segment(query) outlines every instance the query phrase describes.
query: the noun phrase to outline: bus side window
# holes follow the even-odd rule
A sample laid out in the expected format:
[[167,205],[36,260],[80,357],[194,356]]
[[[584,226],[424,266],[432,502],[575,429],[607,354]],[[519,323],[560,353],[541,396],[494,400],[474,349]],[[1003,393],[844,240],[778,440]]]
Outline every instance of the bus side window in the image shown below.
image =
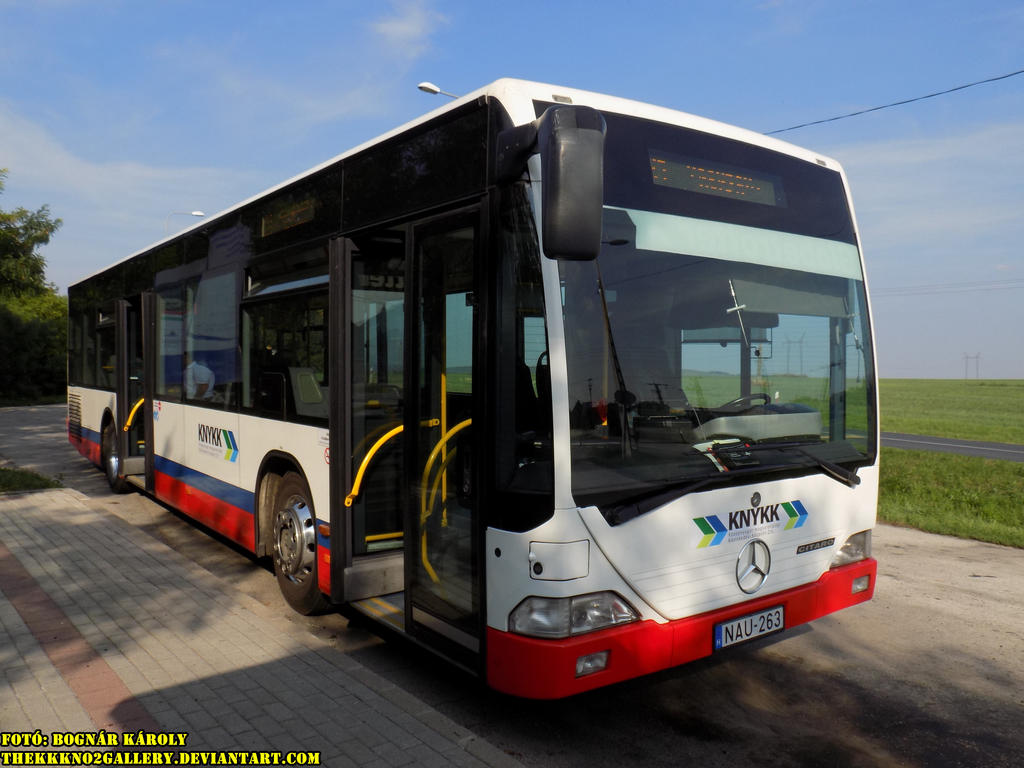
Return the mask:
[[283,420],[326,425],[329,416],[330,390],[327,378],[327,294],[319,291],[302,295],[262,300],[244,305],[242,317],[242,408],[255,410],[261,416]]
[[[184,313],[184,355],[185,399],[222,408],[233,406],[232,398],[236,397],[238,333],[237,322],[237,274],[233,270],[217,275],[204,274],[199,280],[190,281],[186,284]],[[201,384],[212,379],[212,386]]]
[[182,397],[183,363],[182,343],[183,339],[183,317],[182,290],[179,285],[168,288],[162,288],[157,292],[156,333],[157,343],[155,389],[157,396],[165,400],[180,401]]

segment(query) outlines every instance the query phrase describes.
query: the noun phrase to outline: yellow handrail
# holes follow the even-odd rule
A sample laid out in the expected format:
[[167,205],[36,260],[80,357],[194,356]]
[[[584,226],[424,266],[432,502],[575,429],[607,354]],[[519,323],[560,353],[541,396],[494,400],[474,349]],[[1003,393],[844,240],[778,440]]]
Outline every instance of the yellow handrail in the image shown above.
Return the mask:
[[353,456],[359,455],[365,445],[376,440],[384,433],[401,423],[400,421],[394,421],[380,425],[376,428],[362,437],[359,443],[352,452]]
[[[360,441],[352,453],[353,456],[358,455],[361,451],[364,445],[378,438],[378,436],[397,425],[397,421],[392,423],[382,425],[365,435]],[[421,420],[420,426],[425,427],[434,427],[440,425],[440,420],[436,418]]]
[[359,494],[363,477],[370,462],[379,449],[393,437],[403,431],[403,425],[398,425],[378,439],[364,457],[359,467],[351,490],[345,500],[345,507],[351,507],[355,499]]
[[[359,467],[351,490],[345,501],[345,506],[350,507],[360,492],[361,482],[371,460],[384,444],[397,434],[403,431],[403,425],[399,424],[388,431],[378,439],[364,457]],[[439,425],[439,419],[421,420],[420,425],[424,427],[433,427]],[[360,446],[367,441],[369,435],[360,441]],[[383,428],[379,428],[370,434],[371,435],[379,433]]]
[[472,419],[466,419],[453,427],[447,432],[435,446],[428,457],[421,480],[421,487],[423,490],[421,494],[421,517],[420,521],[421,525],[425,522],[429,515],[427,507],[427,499],[428,481],[432,467],[437,458],[439,453],[444,450],[450,438],[465,428],[471,425]]
[[[446,447],[450,439],[459,432],[471,425],[472,419],[466,419],[448,430],[433,448],[425,464],[421,482],[421,511],[420,526],[424,524],[429,517],[437,496],[438,486],[442,476],[446,473],[448,463],[455,455],[447,456]],[[404,425],[397,425],[378,439],[364,457],[360,464],[351,490],[345,500],[345,506],[350,508],[360,492],[362,481],[369,464],[378,451],[392,438],[403,431]],[[426,530],[421,530],[421,559],[425,569],[432,580],[438,584],[440,580],[428,559]],[[446,454],[434,482],[428,487],[431,471],[438,457],[442,453]],[[431,419],[421,422],[424,426],[436,426],[436,420]],[[391,538],[395,534],[383,534],[376,538]],[[367,537],[368,543],[371,537]]]
[[[440,584],[440,579],[429,560],[427,542],[427,530],[423,527],[432,512],[434,501],[436,497],[439,483],[442,477],[446,476],[447,464],[455,454],[447,455],[446,447],[449,439],[465,428],[471,425],[472,419],[466,419],[447,431],[433,449],[427,459],[421,481],[421,561],[430,578],[436,583]],[[427,484],[434,463],[441,453],[445,454],[440,467],[429,492],[429,506]],[[442,524],[446,525],[446,506]],[[447,491],[446,485],[443,493],[446,499]]]
[[127,419],[123,427],[123,432],[128,432],[132,424],[134,418],[137,412],[144,402],[145,398],[140,398],[135,404],[131,410]]
[[404,534],[401,530],[397,532],[392,532],[388,533],[365,535],[365,542],[370,543],[380,541],[392,540],[396,539],[403,538]]
[[[427,509],[431,511],[434,509],[435,501],[438,497],[438,492],[442,487],[442,480],[446,482],[448,466],[457,454],[457,450],[453,449],[445,454],[442,459],[438,470],[431,486]],[[442,504],[442,514],[441,527],[447,527],[447,505],[444,501]],[[447,500],[447,488],[445,483],[441,496],[442,500]]]

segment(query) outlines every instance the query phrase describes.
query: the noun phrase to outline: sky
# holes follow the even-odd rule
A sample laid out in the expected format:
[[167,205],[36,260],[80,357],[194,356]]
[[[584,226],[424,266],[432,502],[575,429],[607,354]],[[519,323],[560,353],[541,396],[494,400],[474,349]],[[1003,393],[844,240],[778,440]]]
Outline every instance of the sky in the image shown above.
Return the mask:
[[[415,89],[425,79],[459,95],[502,77],[518,77],[637,99],[766,132],[917,97],[1024,69],[1024,2],[1004,0],[618,0],[489,2],[485,0],[274,0],[0,0],[0,167],[9,169],[0,209],[48,207],[64,224],[45,249],[48,278],[60,288],[195,222],[186,212],[215,213],[439,106],[442,99]],[[881,377],[1024,379],[1024,74],[868,114],[785,132],[778,137],[839,159],[849,176],[867,268]]]

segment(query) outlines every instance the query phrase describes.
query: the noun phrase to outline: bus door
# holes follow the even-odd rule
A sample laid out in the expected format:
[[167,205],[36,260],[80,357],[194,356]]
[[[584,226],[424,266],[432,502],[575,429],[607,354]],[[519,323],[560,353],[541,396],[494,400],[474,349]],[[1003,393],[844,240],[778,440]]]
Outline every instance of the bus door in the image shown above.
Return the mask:
[[333,401],[330,456],[343,458],[331,461],[332,497],[331,542],[331,587],[334,600],[351,603],[361,610],[404,631],[404,490],[404,427],[406,344],[406,258],[407,226],[370,230],[332,243],[331,306],[345,332],[333,336],[341,341],[331,356],[333,381],[340,396]]
[[475,274],[479,235],[479,212],[475,211],[415,226],[412,231],[412,267],[407,288],[407,336],[409,340],[406,371],[405,444],[406,480],[405,567],[407,632],[473,669],[480,649],[481,616],[480,591],[480,508],[476,498],[478,486],[474,440],[479,439],[480,427],[474,427],[474,373],[481,320]]
[[342,488],[332,520],[331,567],[332,595],[472,667],[476,665],[481,627],[479,547],[481,535],[473,441],[474,377],[479,318],[474,270],[479,234],[479,212],[424,223],[382,228],[353,235],[331,249],[341,261],[332,280],[332,306],[341,308],[344,344],[335,354],[334,378],[347,388],[340,397],[343,413],[332,419],[331,454],[346,457],[330,464],[335,488]]
[[148,430],[145,390],[144,339],[145,321],[145,310],[150,303],[144,294],[117,301],[115,334],[116,352],[116,367],[117,425],[118,455],[122,457],[121,474],[127,478],[139,476],[138,484],[145,485],[147,439]]

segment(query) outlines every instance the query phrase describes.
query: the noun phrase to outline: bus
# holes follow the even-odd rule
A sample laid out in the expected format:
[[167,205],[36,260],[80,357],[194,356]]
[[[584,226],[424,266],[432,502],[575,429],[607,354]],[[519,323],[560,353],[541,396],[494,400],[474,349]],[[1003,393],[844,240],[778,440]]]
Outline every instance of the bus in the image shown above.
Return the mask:
[[864,268],[846,177],[835,160],[768,137],[681,112],[577,90],[505,78],[472,93],[113,264],[69,288],[68,436],[79,452],[102,468],[113,491],[142,490],[262,558],[270,558],[285,602],[304,615],[329,609],[367,617],[473,672],[498,691],[529,698],[559,698],[689,662],[870,600],[878,571],[871,549],[878,485],[877,381]]

